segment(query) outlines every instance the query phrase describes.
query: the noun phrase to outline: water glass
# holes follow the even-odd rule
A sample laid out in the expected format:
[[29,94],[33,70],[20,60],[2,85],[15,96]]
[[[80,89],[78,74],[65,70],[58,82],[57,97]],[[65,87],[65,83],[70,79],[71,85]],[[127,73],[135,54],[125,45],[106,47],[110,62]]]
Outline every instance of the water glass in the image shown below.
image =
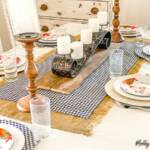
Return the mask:
[[16,52],[12,50],[11,50],[7,52],[2,55],[2,60],[4,71],[4,73],[6,81],[11,82],[16,80],[17,78],[17,71],[16,56]]
[[109,63],[110,77],[112,78],[113,77],[117,77],[122,75],[123,69],[123,55],[124,53],[122,49],[113,49],[110,54],[109,59]]
[[32,122],[32,126],[35,142],[37,142],[44,138],[48,137],[50,134],[50,121],[51,123],[50,118],[50,102],[49,98],[42,95],[37,95],[36,97],[31,99],[30,102],[30,107]]
[[145,46],[143,45],[145,45],[143,40],[144,36],[144,29],[140,27],[138,28],[137,29],[137,33],[138,31],[141,35],[140,37],[139,34],[136,38],[136,43],[137,47],[141,48]]

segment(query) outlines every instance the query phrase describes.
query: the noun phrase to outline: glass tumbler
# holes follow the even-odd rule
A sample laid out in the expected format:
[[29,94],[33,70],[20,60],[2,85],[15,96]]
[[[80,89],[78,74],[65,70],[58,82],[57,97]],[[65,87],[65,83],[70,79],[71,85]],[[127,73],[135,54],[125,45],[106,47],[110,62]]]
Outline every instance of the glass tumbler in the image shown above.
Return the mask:
[[109,65],[110,77],[112,78],[113,77],[117,77],[122,75],[123,69],[123,55],[124,53],[122,49],[113,49],[110,54],[109,59]]
[[137,32],[140,33],[141,36],[137,35],[136,40],[136,45],[139,49],[140,48],[144,47],[144,40],[143,42],[144,34],[144,29],[142,27],[138,27],[140,28],[137,28]]
[[48,97],[41,95],[37,95],[36,97],[31,99],[30,102],[30,107],[32,123],[32,128],[35,140],[35,142],[37,142],[44,138],[48,137],[50,134],[50,121],[51,123],[50,118],[50,101]]
[[9,50],[11,51],[5,52],[2,56],[2,61],[4,72],[5,77],[6,81],[11,82],[16,80],[17,78],[17,71],[16,56],[16,52],[13,50]]

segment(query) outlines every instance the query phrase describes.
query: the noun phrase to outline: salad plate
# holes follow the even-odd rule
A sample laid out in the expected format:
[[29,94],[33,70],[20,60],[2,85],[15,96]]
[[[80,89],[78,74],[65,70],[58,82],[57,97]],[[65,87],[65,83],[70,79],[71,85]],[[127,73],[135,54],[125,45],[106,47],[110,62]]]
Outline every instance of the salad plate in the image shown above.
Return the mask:
[[136,37],[141,35],[140,32],[137,31],[137,27],[133,25],[124,25],[126,26],[121,26],[120,31],[124,37]]
[[115,81],[113,86],[115,91],[119,94],[126,97],[134,100],[143,101],[150,101],[150,86],[148,82],[147,84],[147,80],[139,81],[139,79],[135,77],[133,77],[119,78],[119,79]]
[[124,80],[121,82],[120,83],[120,88],[127,93],[133,95],[143,97],[150,97],[150,83],[145,80],[141,80],[135,77],[131,78],[129,78]]
[[10,150],[12,147],[14,142],[12,134],[7,130],[3,128],[0,127],[0,150]]
[[[16,61],[17,67],[19,67],[25,64],[25,61],[26,63],[25,57],[21,56],[16,56]],[[3,70],[2,60],[2,56],[0,56],[0,70]]]
[[145,55],[150,55],[150,46],[149,45],[144,47],[143,48],[143,53],[147,54]]
[[8,141],[9,138],[10,139],[12,140],[9,140],[10,143],[8,143],[10,144],[4,147],[4,145],[2,149],[0,147],[0,150],[21,150],[23,147],[25,143],[25,139],[23,133],[18,129],[10,125],[2,124],[0,124],[0,129],[2,129],[2,132],[7,132],[4,134],[8,134],[9,136],[7,137],[10,137],[6,140],[4,142]]
[[[16,57],[17,71],[18,72],[24,71],[25,67],[25,61],[26,63],[25,57],[21,56],[17,56],[19,57]],[[0,66],[0,75],[4,75],[4,71],[3,66],[1,60],[2,57],[0,57],[0,63],[1,61]]]
[[[24,71],[25,67],[25,64],[19,67],[17,67],[17,71],[18,73]],[[1,70],[0,71],[0,76],[3,76],[5,73],[3,69]]]

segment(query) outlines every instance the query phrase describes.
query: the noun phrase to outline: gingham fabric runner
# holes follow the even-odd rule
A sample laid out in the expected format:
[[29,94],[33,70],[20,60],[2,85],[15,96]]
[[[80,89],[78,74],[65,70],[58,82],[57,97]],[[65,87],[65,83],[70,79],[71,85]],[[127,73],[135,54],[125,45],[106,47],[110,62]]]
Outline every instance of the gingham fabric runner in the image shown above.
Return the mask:
[[139,55],[139,57],[144,59],[148,61],[149,63],[150,61],[150,55],[148,55],[144,53],[142,48],[136,48],[135,52],[138,57]]
[[19,129],[23,134],[25,138],[25,143],[22,149],[23,150],[33,150],[34,146],[34,140],[33,135],[30,129],[26,126],[17,122],[10,120],[0,119],[0,124],[5,124],[10,125]]
[[[106,95],[104,87],[110,78],[109,77],[109,64],[108,57],[103,63],[99,64],[97,68],[90,76],[85,79],[80,87],[70,94],[68,95],[57,93],[47,90],[38,90],[38,93],[45,95],[49,97],[51,101],[51,111],[57,112],[61,112],[69,115],[78,116],[82,118],[88,119],[89,118],[91,114],[100,103]],[[0,88],[0,98],[3,99],[11,100],[16,101],[27,94],[26,90],[27,82],[24,76],[22,74],[17,81],[13,83],[9,83]],[[130,68],[134,65],[138,58],[138,57],[134,52],[136,47],[135,44],[127,43],[123,43],[121,47],[124,51],[124,74],[126,74]],[[43,70],[44,66],[44,64],[42,68]],[[46,61],[45,64],[46,66]]]

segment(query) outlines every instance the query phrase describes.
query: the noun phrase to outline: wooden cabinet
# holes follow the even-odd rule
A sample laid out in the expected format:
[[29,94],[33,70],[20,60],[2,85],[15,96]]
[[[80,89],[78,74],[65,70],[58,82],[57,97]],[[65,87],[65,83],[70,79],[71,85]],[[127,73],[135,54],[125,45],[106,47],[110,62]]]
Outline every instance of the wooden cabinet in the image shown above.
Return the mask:
[[53,27],[62,25],[63,24],[70,22],[79,22],[83,23],[87,22],[88,19],[95,16],[96,15],[98,11],[107,11],[108,13],[109,23],[111,22],[112,18],[112,14],[113,0],[37,0],[38,14],[39,12],[41,27],[43,29],[41,30],[46,32],[52,29]]

